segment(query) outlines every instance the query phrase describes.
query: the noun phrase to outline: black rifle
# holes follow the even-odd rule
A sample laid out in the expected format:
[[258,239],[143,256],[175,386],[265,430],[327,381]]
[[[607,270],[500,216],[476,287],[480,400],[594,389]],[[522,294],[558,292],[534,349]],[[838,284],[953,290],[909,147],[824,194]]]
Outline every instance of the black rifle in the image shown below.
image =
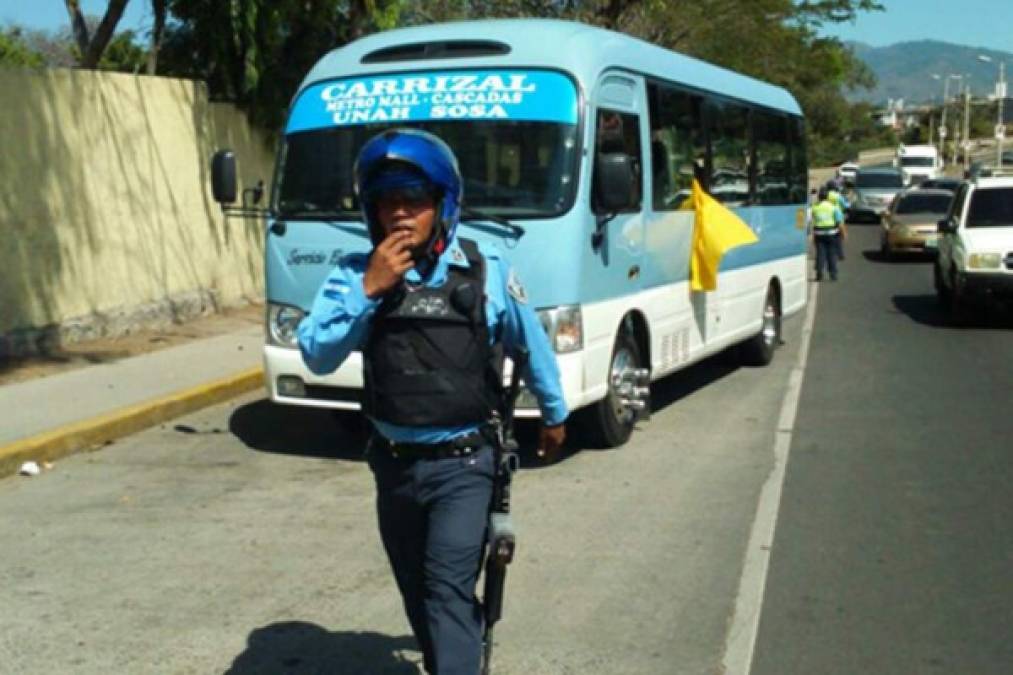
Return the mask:
[[513,472],[520,466],[517,453],[518,448],[513,429],[515,403],[519,393],[521,372],[526,367],[528,352],[522,346],[514,356],[510,385],[503,397],[498,417],[495,421],[495,463],[496,471],[491,502],[488,529],[489,550],[486,560],[483,605],[485,622],[483,639],[484,649],[482,675],[489,675],[493,644],[493,626],[502,617],[503,597],[507,565],[512,561],[516,545],[516,536],[510,516],[510,485]]

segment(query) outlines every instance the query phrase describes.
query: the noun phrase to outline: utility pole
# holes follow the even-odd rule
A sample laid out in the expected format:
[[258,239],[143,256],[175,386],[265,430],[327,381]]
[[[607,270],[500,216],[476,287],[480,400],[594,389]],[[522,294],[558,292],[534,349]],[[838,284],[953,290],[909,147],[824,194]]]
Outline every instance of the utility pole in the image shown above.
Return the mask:
[[945,146],[947,131],[947,123],[946,121],[947,111],[949,76],[944,74],[944,93],[943,97],[941,119],[939,131],[940,143],[940,156],[945,164]]
[[[961,126],[958,117],[954,123],[954,139],[952,143],[952,159],[951,163],[955,165],[957,163],[958,155],[958,151],[961,141]],[[963,85],[965,77],[961,74],[951,74],[947,77],[960,80]],[[959,105],[959,84],[958,87],[958,92],[956,97]],[[954,114],[959,116],[959,106]],[[944,115],[946,110],[944,106]]]
[[970,86],[965,77],[964,116],[964,129],[963,166],[966,171],[969,167],[969,160],[971,144],[970,133]]
[[997,151],[996,168],[1002,168],[1002,158],[1003,142],[1005,134],[1005,130],[1003,122],[1003,105],[1006,94],[1006,85],[1004,71],[1004,61],[1000,61],[999,68],[999,83],[997,89],[997,124],[996,129]]

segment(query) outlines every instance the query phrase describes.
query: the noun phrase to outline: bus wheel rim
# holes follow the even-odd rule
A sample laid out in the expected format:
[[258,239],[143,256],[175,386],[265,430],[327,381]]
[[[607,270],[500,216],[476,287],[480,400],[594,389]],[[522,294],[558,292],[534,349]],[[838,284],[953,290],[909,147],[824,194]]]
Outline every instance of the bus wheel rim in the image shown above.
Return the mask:
[[773,345],[777,338],[777,312],[772,303],[768,301],[763,314],[763,319],[762,334],[765,345]]
[[628,406],[622,403],[623,394],[620,390],[624,383],[631,381],[633,371],[635,371],[637,366],[635,359],[631,351],[626,348],[621,348],[616,353],[613,359],[610,374],[609,394],[615,416],[624,423],[628,423],[632,419],[633,410]]

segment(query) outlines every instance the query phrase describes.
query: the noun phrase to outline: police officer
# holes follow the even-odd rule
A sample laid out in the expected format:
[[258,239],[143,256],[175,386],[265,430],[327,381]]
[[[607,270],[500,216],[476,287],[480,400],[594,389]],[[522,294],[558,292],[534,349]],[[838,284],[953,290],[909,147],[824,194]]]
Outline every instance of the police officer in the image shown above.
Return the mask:
[[428,672],[443,675],[476,675],[481,661],[482,611],[474,592],[482,556],[495,469],[488,425],[502,394],[501,356],[524,346],[530,354],[523,380],[539,401],[542,417],[538,453],[556,451],[565,439],[563,423],[568,413],[561,391],[559,371],[548,339],[513,271],[497,250],[455,236],[462,201],[462,181],[455,156],[444,142],[428,132],[395,128],[371,138],[361,149],[354,167],[355,187],[374,247],[370,254],[346,255],[326,279],[297,332],[303,357],[311,371],[321,374],[335,370],[353,349],[362,349],[364,368],[363,410],[374,426],[368,457],[377,487],[377,510],[381,537]]
[[822,186],[818,194],[818,201],[812,208],[811,212],[814,242],[816,247],[816,281],[822,281],[824,268],[828,269],[831,280],[836,281],[838,273],[836,256],[837,252],[837,240],[840,235],[844,217],[839,207],[829,199],[829,192],[826,186]]
[[[843,190],[843,179],[839,176],[836,176],[827,182],[828,198],[841,210],[842,214],[847,214],[850,207],[849,202],[845,196]],[[835,243],[837,258],[839,262],[845,259],[843,243],[846,237],[846,224],[842,220],[841,230],[836,239]]]

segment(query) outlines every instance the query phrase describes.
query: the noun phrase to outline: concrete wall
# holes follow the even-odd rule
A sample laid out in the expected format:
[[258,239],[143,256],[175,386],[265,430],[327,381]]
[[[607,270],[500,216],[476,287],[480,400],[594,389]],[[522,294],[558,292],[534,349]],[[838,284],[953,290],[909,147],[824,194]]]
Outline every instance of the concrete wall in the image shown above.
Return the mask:
[[35,349],[38,342],[122,333],[143,324],[170,320],[263,298],[263,222],[253,218],[224,218],[209,189],[209,158],[216,148],[231,147],[237,152],[241,187],[262,178],[269,184],[274,153],[262,136],[249,127],[243,114],[228,105],[208,103],[203,85],[190,81],[75,70],[0,69],[0,242],[0,354]]

